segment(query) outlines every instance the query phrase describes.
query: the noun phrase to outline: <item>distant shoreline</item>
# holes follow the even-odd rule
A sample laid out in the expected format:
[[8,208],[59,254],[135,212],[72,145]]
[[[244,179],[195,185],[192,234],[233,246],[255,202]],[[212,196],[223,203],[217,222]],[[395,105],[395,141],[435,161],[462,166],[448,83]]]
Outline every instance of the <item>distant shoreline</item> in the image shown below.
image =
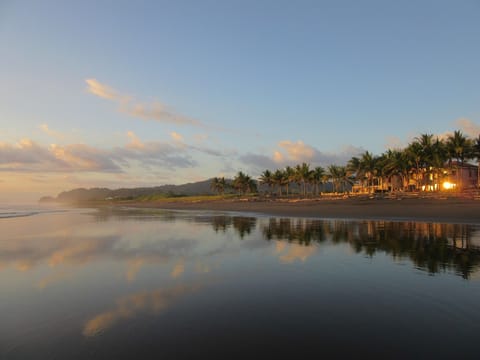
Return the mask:
[[208,201],[177,201],[173,202],[163,201],[132,201],[116,202],[109,204],[115,207],[150,208],[172,210],[202,210],[251,213],[285,217],[303,217],[336,219],[394,220],[480,224],[480,200],[455,197],[443,198],[408,198],[400,199],[355,197],[342,199],[296,199],[282,200],[258,199],[232,199]]

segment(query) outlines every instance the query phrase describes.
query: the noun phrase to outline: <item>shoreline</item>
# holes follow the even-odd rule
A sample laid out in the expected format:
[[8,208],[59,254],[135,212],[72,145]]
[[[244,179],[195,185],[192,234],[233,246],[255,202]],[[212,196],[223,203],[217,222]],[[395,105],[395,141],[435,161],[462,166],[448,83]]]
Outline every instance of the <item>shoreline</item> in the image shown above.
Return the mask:
[[108,204],[114,207],[145,208],[172,210],[198,210],[234,212],[238,212],[279,217],[293,217],[331,219],[371,220],[412,221],[480,224],[480,200],[456,198],[407,198],[403,199],[369,198],[348,198],[344,199],[314,199],[278,200],[246,199],[203,201],[194,202],[182,201],[171,202],[163,201],[154,201],[134,202],[128,201]]

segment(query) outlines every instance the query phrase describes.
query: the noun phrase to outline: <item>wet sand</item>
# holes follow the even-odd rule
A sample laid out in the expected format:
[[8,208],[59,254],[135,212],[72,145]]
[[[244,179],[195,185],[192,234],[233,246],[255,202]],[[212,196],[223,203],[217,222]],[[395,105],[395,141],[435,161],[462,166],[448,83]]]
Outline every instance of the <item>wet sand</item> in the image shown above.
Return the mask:
[[282,200],[231,200],[188,202],[131,202],[117,203],[117,206],[122,206],[138,208],[152,208],[178,210],[198,210],[243,212],[285,217],[303,217],[344,219],[407,220],[456,223],[463,223],[480,224],[480,200],[456,198],[410,198],[404,199],[349,198],[345,199],[293,200],[288,201]]

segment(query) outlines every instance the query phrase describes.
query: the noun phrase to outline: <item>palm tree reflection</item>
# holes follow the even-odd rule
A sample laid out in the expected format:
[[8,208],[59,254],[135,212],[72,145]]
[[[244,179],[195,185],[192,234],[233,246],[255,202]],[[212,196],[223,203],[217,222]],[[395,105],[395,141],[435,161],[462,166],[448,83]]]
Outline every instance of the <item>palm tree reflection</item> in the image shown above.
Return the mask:
[[[220,232],[224,233],[231,229],[242,239],[258,230],[260,235],[266,240],[277,240],[307,246],[328,242],[333,243],[348,243],[356,253],[362,253],[368,256],[373,256],[378,252],[388,254],[395,260],[410,259],[418,269],[434,274],[444,271],[451,271],[467,279],[480,267],[480,234],[478,227],[466,224],[447,224],[416,222],[366,221],[330,220],[308,219],[278,218],[263,219],[259,220],[255,217],[243,216],[194,214],[183,212],[175,212],[160,210],[136,210],[128,214],[142,221],[191,221],[211,226],[216,233]],[[112,216],[122,216],[116,211],[111,212],[103,212],[97,216],[100,221],[105,221]]]
[[367,221],[350,222],[346,221],[306,220],[298,219],[270,219],[268,223],[262,227],[263,237],[268,240],[273,239],[286,241],[311,246],[312,242],[319,243],[327,241],[334,243],[349,243],[355,252],[373,256],[378,252],[389,254],[396,260],[405,259],[410,259],[417,268],[432,274],[448,270],[452,270],[467,280],[480,266],[480,246],[471,244],[473,239],[480,236],[474,226],[462,224],[444,224],[409,222]]

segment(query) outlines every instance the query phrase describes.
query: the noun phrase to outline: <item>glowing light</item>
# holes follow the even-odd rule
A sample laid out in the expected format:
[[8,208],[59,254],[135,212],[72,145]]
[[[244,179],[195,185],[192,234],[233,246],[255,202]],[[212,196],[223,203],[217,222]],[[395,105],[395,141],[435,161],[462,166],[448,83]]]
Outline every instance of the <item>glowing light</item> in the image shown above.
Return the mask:
[[442,185],[445,190],[449,190],[454,188],[455,186],[456,185],[447,181],[445,181]]

